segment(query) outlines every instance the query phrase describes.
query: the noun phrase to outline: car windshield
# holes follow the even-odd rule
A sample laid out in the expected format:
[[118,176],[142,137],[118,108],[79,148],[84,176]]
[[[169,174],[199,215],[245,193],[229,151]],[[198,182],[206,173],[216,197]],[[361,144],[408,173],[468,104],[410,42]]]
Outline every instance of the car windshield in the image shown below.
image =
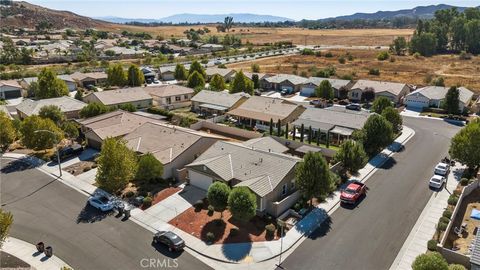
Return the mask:
[[438,183],[442,182],[441,181],[441,179],[436,178],[432,178],[431,181]]
[[106,197],[103,196],[98,199],[103,203],[104,203],[104,204],[109,202],[109,199]]
[[165,236],[170,239],[173,243],[181,243],[182,241],[182,239],[175,234],[171,232],[167,232],[166,234],[165,232]]
[[446,169],[446,166],[442,164],[441,164],[437,166],[437,168],[442,169]]
[[356,193],[356,191],[352,189],[347,188],[346,190],[345,188],[345,192],[349,194],[353,194],[352,195]]

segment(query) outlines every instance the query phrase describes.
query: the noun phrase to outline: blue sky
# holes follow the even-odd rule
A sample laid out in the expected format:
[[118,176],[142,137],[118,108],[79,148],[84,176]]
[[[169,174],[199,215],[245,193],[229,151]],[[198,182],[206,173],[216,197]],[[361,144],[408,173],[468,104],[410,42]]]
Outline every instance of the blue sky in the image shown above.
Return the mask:
[[418,5],[445,4],[460,6],[480,6],[480,1],[468,0],[395,0],[283,0],[178,0],[133,0],[129,1],[117,0],[26,0],[31,3],[59,10],[67,10],[90,17],[111,16],[130,18],[160,18],[181,13],[210,14],[233,13],[249,13],[275,15],[298,20],[303,18],[308,19],[315,19],[352,14],[358,12],[375,12],[379,10],[394,10],[412,8]]

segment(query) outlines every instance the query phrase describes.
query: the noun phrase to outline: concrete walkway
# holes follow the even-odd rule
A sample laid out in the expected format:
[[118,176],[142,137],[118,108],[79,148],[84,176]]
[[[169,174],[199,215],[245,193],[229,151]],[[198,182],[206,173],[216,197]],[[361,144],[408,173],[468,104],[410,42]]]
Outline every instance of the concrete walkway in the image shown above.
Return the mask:
[[[447,208],[448,204],[447,202],[449,197],[457,187],[463,173],[464,167],[459,165],[453,167],[448,177],[445,187],[441,190],[432,194],[428,202],[406,240],[395,260],[389,270],[410,270],[413,262],[417,256],[426,252],[427,250],[427,242],[432,238],[436,231],[436,226],[445,209]],[[428,179],[425,179],[425,183],[427,184]],[[433,167],[432,169],[432,176],[433,174]]]
[[[185,240],[189,253],[216,269],[261,267],[266,269],[275,268],[276,258],[282,252],[285,256],[292,252],[307,236],[321,225],[328,217],[334,211],[338,208],[340,200],[340,188],[320,204],[286,233],[282,240],[278,240],[262,242],[230,244],[219,244],[209,245],[197,238],[169,224],[168,221],[190,207],[196,200],[183,198],[179,198],[181,191],[158,203],[145,211],[136,208],[131,211],[131,220],[148,230],[155,232],[159,230],[172,230]],[[416,133],[411,129],[405,126],[401,135],[388,147],[369,161],[367,165],[358,172],[357,179],[364,182],[391,156],[403,146]],[[97,188],[91,184],[93,180],[88,177],[76,177],[64,171],[63,176],[58,180],[87,195],[92,194]],[[58,177],[58,168],[41,165],[40,170]],[[4,156],[20,159],[25,157],[24,155],[8,153]]]
[[[38,252],[35,245],[29,243],[15,238],[8,237],[2,246],[1,250],[6,252],[22,260],[30,265],[33,269],[42,270],[60,269],[65,266],[71,267],[59,258],[55,256],[55,250],[53,246],[54,255],[52,257],[48,257],[43,254]],[[49,243],[44,243],[47,245]]]

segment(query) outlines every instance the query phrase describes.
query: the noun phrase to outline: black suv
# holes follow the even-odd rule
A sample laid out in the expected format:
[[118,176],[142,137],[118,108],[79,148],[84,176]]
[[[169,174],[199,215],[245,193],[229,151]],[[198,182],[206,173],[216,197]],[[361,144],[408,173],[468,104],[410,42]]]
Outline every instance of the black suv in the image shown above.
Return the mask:
[[[81,145],[77,143],[63,148],[59,150],[59,154],[60,160],[61,161],[65,160],[75,155],[78,155],[82,153],[83,149],[82,145]],[[52,161],[57,161],[57,156],[55,155],[53,156],[52,157]]]
[[159,243],[167,246],[170,252],[175,251],[181,251],[185,248],[185,244],[184,240],[174,233],[170,231],[158,231],[153,237],[153,242],[155,243]]

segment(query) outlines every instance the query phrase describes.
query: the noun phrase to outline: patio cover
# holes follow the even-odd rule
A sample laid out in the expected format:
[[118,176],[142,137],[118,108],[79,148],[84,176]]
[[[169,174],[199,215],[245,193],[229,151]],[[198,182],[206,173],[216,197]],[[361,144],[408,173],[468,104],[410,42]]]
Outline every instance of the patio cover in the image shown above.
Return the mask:
[[216,110],[221,111],[226,111],[229,109],[227,108],[222,106],[211,104],[206,103],[204,104],[199,105],[199,107],[203,108]]
[[329,132],[332,133],[338,134],[346,136],[351,136],[354,130],[353,129],[342,127],[336,126]]

